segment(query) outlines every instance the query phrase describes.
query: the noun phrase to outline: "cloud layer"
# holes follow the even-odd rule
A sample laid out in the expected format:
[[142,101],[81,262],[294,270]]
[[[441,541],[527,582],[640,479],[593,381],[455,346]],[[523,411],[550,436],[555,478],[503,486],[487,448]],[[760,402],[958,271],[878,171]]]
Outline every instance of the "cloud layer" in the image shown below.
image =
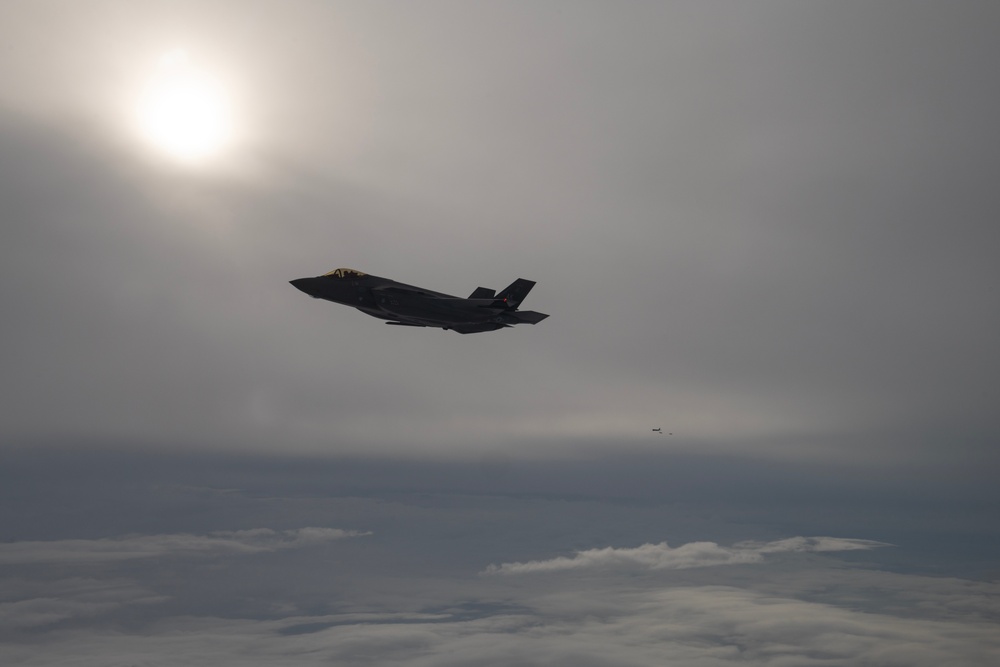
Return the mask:
[[143,604],[152,605],[166,602],[170,596],[161,595],[124,578],[96,579],[75,577],[42,582],[11,578],[0,581],[4,591],[0,598],[0,626],[7,629],[40,627],[75,618],[99,616],[128,605]]
[[[71,657],[80,665],[102,665],[112,655],[124,664],[141,664],[153,667],[182,663],[197,665],[342,665],[346,667],[387,664],[411,667],[486,665],[496,667],[546,665],[659,667],[667,663],[690,667],[755,666],[767,667],[859,664],[934,667],[943,664],[972,667],[994,663],[1000,648],[995,622],[973,618],[914,618],[902,613],[874,613],[851,608],[864,599],[860,595],[850,607],[725,585],[655,587],[649,590],[620,587],[529,594],[522,600],[530,605],[517,611],[486,612],[473,619],[457,614],[400,614],[293,617],[277,620],[206,618],[169,618],[139,634],[119,631],[62,632],[48,636],[45,645],[0,645],[0,658],[9,663],[32,665],[62,664]],[[945,582],[948,598],[988,600],[996,614],[996,586],[953,580]],[[877,583],[914,590],[937,580],[922,577],[898,578],[883,573]]]
[[265,528],[231,531],[217,531],[207,535],[177,534],[127,536],[112,538],[14,542],[0,545],[0,564],[116,561],[170,555],[192,556],[224,554],[256,553],[311,546],[345,538],[366,535],[371,533],[320,527],[305,527],[281,531]]
[[762,562],[765,554],[788,552],[820,552],[853,550],[892,546],[888,543],[859,539],[827,537],[795,537],[766,543],[752,542],[742,542],[729,547],[723,547],[714,542],[693,542],[674,548],[663,542],[656,544],[647,543],[635,548],[618,548],[610,547],[580,551],[571,557],[559,557],[548,560],[492,564],[484,570],[483,574],[519,574],[597,568],[633,569],[681,569]]

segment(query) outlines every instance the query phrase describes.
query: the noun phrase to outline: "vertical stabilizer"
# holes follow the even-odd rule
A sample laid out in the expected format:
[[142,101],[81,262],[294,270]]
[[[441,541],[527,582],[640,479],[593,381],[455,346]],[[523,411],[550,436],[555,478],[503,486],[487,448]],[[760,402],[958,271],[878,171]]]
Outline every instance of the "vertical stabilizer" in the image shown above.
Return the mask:
[[518,279],[509,286],[496,295],[496,299],[503,302],[507,308],[517,308],[531,290],[536,283],[533,281],[522,279]]
[[490,299],[494,298],[495,294],[493,289],[482,287],[477,287],[475,291],[467,298],[472,299]]

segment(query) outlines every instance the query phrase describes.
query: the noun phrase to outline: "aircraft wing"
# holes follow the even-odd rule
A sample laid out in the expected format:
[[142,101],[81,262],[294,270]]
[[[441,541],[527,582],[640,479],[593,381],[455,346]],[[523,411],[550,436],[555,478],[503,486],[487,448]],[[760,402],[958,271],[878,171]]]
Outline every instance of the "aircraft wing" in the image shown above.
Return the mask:
[[512,326],[511,325],[492,322],[488,322],[482,323],[457,325],[449,327],[452,330],[462,334],[467,334],[481,332],[492,331]]
[[394,284],[371,287],[372,293],[389,294],[395,294],[405,296],[422,296],[430,298],[446,298],[453,299],[458,298],[451,295],[436,292],[400,283],[394,283]]

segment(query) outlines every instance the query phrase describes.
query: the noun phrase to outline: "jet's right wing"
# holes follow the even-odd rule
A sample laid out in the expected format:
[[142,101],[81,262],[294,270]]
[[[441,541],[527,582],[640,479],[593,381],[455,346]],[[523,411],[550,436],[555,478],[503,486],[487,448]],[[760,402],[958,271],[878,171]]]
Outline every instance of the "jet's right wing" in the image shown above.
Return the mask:
[[488,322],[478,323],[459,325],[448,327],[452,330],[462,334],[467,334],[491,331],[509,327],[510,325],[502,323]]

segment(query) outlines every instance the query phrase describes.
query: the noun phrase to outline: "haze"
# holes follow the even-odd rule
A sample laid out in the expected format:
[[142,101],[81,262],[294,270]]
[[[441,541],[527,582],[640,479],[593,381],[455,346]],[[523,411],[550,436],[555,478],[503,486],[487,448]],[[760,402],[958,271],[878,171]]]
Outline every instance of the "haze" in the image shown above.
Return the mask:
[[[5,664],[365,664],[448,665],[994,664],[997,660],[998,464],[998,166],[997,5],[989,2],[432,2],[0,2],[0,368],[0,659]],[[287,281],[344,266],[452,295],[536,280],[527,305],[551,316],[537,325],[471,335],[387,325],[348,308],[303,297]]]

